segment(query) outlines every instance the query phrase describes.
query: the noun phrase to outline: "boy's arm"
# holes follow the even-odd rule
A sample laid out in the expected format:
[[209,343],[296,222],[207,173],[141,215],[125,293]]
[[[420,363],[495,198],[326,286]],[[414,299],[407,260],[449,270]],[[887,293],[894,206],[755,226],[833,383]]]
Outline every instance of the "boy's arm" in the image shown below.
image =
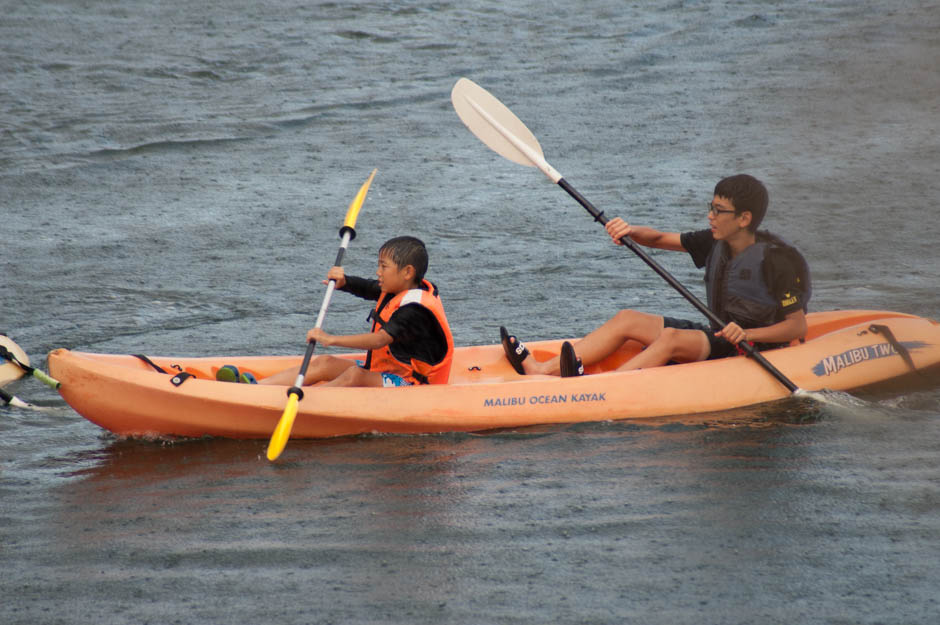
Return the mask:
[[768,326],[744,330],[737,323],[731,322],[715,335],[722,336],[736,345],[743,340],[758,343],[786,343],[805,336],[808,328],[804,312],[801,308],[786,315],[783,321]]
[[307,332],[307,338],[308,342],[315,340],[318,343],[325,346],[336,346],[357,349],[369,350],[382,348],[390,344],[394,341],[393,337],[383,329],[380,329],[376,332],[365,333],[356,335],[332,335],[319,328],[314,328]]
[[648,247],[676,251],[685,251],[680,239],[680,233],[674,232],[664,232],[648,227],[632,226],[619,217],[611,220],[606,224],[605,228],[616,244],[622,245],[621,237],[628,236],[635,242]]
[[345,275],[341,267],[333,267],[328,274],[327,279],[336,279],[336,289],[346,292],[361,298],[374,301],[379,299],[381,295],[381,288],[378,284],[377,280],[373,280],[354,276],[349,276]]

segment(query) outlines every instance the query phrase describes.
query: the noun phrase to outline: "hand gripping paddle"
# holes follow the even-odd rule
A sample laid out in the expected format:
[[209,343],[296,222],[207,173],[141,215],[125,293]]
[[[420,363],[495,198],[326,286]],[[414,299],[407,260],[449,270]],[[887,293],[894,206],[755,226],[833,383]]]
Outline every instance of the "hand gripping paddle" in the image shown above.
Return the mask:
[[[284,449],[289,438],[298,409],[298,402],[303,396],[302,387],[305,375],[316,345],[316,341],[309,341],[295,384],[288,391],[288,403],[272,435],[267,451],[267,458],[271,461],[276,460]],[[344,223],[340,230],[341,243],[339,248],[334,266],[341,266],[344,254],[350,240],[356,236],[354,226],[370,185],[377,170],[374,169],[349,206]],[[333,292],[335,288],[335,280],[330,280],[320,309],[315,324],[315,328],[321,328]]]

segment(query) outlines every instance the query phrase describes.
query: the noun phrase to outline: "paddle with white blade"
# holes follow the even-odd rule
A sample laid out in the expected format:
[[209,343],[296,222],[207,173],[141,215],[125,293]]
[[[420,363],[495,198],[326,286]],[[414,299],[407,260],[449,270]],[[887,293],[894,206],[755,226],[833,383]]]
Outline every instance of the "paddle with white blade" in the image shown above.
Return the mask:
[[24,373],[35,377],[53,389],[58,389],[61,385],[58,381],[42,371],[31,366],[27,355],[15,342],[4,334],[0,333],[0,384],[19,377]]
[[[316,341],[309,341],[295,384],[288,391],[288,403],[272,435],[267,451],[267,458],[271,461],[276,460],[284,449],[289,438],[298,409],[298,401],[303,398],[302,387],[305,375],[316,345]],[[349,206],[344,223],[340,230],[341,242],[334,265],[340,267],[349,242],[355,237],[355,224],[362,205],[377,169],[374,169]],[[335,280],[331,279],[328,283],[325,295],[315,323],[315,328],[321,328],[336,284]]]
[[[456,112],[465,125],[485,144],[500,155],[519,164],[537,167],[553,182],[560,186],[590,213],[601,225],[606,225],[609,220],[563,178],[561,174],[546,161],[538,141],[523,123],[504,105],[486,90],[468,79],[460,78],[452,90],[451,99]],[[717,327],[726,325],[712,311],[655,261],[627,235],[619,240],[638,256]],[[740,347],[792,393],[806,394],[747,342],[740,342]]]
[[20,378],[25,374],[28,373],[47,383],[54,388],[59,388],[59,382],[31,366],[27,355],[14,341],[4,334],[0,332],[0,405],[9,405],[14,407],[41,410],[40,407],[25,401],[1,388],[6,384]]

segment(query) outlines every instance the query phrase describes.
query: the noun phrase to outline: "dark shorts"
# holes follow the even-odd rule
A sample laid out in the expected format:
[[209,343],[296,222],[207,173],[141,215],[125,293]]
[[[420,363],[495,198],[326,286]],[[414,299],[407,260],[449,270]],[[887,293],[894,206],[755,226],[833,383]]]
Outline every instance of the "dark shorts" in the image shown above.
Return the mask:
[[707,360],[713,360],[738,355],[739,353],[737,347],[722,337],[716,337],[708,325],[698,322],[682,319],[668,317],[664,317],[664,327],[686,330],[698,330],[704,333],[708,339],[710,351]]
[[[705,333],[709,343],[710,351],[708,358],[705,360],[713,360],[738,355],[742,353],[737,347],[722,337],[716,337],[714,333],[708,325],[683,319],[679,319],[668,317],[664,317],[664,327],[686,330],[698,330]],[[788,344],[755,343],[753,346],[757,351],[764,351],[784,347]]]

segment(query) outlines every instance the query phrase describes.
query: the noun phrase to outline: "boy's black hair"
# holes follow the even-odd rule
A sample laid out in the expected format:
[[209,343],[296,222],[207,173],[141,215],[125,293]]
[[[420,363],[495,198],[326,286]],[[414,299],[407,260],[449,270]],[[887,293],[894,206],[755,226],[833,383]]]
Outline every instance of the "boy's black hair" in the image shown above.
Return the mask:
[[428,255],[425,245],[421,240],[411,236],[401,236],[390,239],[380,247],[379,254],[388,256],[400,269],[410,264],[415,270],[415,282],[419,284],[424,277],[428,266]]
[[752,176],[745,174],[738,174],[721,179],[715,186],[714,195],[730,200],[734,206],[736,216],[746,211],[750,212],[752,216],[748,229],[752,232],[756,232],[766,213],[769,201],[767,189],[761,181]]

